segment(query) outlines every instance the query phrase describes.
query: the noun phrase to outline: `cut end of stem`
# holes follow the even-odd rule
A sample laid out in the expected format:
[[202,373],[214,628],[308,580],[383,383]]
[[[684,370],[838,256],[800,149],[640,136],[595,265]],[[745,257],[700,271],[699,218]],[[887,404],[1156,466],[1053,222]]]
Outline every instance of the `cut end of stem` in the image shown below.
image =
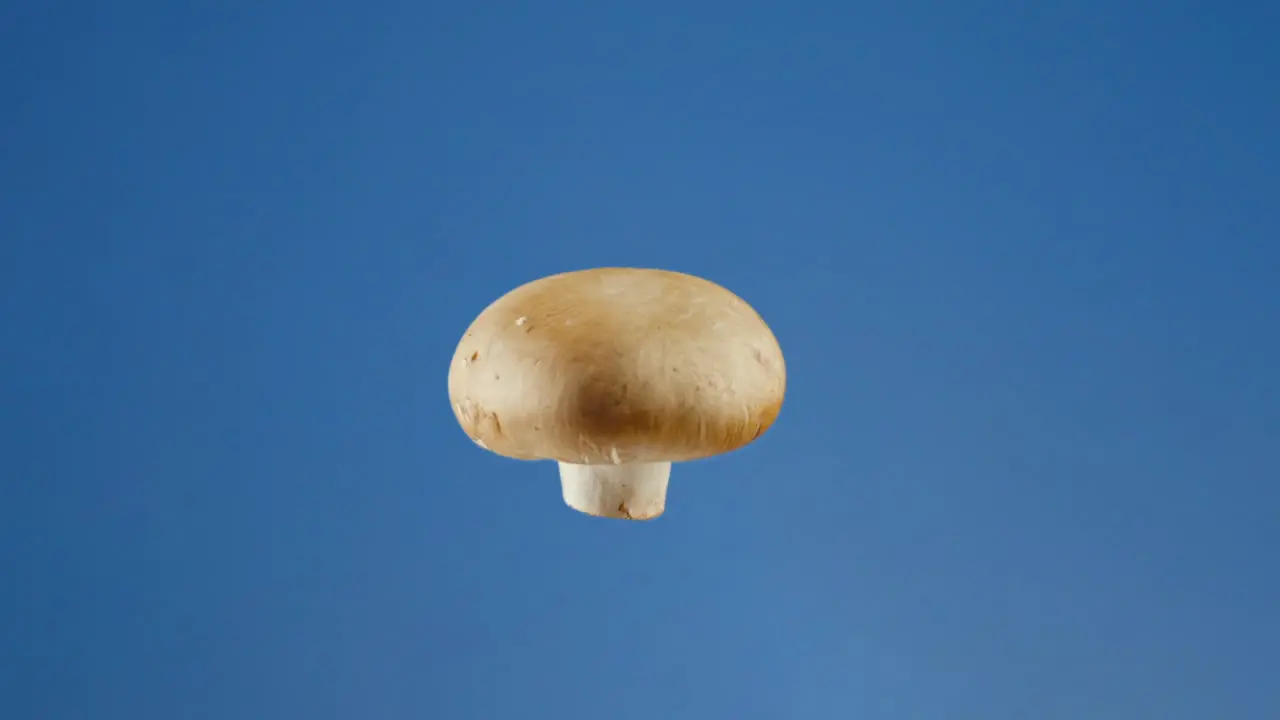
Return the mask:
[[559,467],[564,502],[570,507],[591,516],[633,520],[647,520],[656,518],[664,512],[667,490],[671,469],[671,462],[607,465],[581,465],[560,462]]

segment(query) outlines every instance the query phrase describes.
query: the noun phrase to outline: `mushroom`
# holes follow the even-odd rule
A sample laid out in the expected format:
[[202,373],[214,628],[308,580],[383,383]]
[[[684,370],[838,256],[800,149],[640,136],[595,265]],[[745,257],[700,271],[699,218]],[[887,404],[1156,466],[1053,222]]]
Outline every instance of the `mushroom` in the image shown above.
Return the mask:
[[753,442],[776,421],[785,395],[785,364],[778,342],[766,324],[748,304],[723,287],[696,276],[655,269],[599,268],[553,275],[519,286],[490,305],[474,320],[456,349],[449,372],[449,392],[453,410],[464,431],[478,446],[511,459],[558,461],[564,502],[573,509],[594,516],[640,520],[656,518],[664,512],[671,464],[727,453]]

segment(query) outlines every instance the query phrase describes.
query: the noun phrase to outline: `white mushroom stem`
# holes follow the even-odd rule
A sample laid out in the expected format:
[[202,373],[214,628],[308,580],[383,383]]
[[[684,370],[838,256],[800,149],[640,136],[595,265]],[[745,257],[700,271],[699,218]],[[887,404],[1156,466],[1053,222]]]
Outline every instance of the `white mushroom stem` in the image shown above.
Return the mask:
[[576,510],[593,516],[637,520],[655,519],[664,512],[671,467],[671,462],[606,465],[582,465],[560,462],[559,467],[564,502]]

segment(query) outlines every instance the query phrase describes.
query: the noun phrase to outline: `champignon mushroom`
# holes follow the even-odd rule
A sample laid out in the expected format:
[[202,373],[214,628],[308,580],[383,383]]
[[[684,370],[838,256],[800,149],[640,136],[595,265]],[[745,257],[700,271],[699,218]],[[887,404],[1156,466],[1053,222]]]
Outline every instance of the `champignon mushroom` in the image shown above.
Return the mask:
[[553,275],[518,287],[491,304],[472,323],[456,349],[449,372],[449,395],[459,424],[478,446],[516,460],[557,460],[565,504],[593,516],[639,520],[656,518],[664,512],[671,464],[726,453],[752,442],[771,426],[780,412],[785,390],[785,364],[778,342],[764,321],[748,304],[718,284],[686,274],[652,269],[600,268]]

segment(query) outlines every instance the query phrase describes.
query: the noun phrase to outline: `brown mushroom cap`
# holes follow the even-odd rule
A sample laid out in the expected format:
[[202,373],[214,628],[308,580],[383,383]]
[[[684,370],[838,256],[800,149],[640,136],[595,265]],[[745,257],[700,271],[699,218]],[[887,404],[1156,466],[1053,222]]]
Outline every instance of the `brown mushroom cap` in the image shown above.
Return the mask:
[[748,444],[768,429],[779,414],[785,391],[785,364],[778,342],[763,320],[748,304],[718,284],[690,275],[653,269],[599,268],[550,276],[516,288],[485,309],[467,330],[453,357],[449,375],[449,394],[458,423],[475,442],[497,454],[520,459],[548,459],[577,464],[606,464],[692,460],[728,452]]

